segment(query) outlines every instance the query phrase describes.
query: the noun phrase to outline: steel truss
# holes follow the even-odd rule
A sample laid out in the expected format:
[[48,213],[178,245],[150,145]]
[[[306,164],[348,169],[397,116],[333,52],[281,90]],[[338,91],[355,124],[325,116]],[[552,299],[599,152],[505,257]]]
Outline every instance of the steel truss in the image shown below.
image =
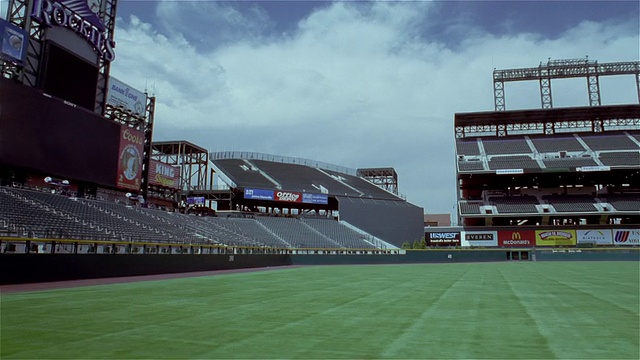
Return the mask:
[[366,169],[357,169],[357,175],[364,178],[369,181],[378,186],[398,196],[398,177],[397,173],[394,168],[368,168]]
[[502,137],[514,135],[535,134],[553,135],[557,133],[576,132],[585,132],[600,133],[610,131],[633,130],[640,130],[640,105],[617,105],[613,106],[607,106],[536,110],[500,111],[490,112],[455,114],[455,137],[460,138],[484,136],[489,137]]
[[540,63],[539,67],[499,70],[493,70],[494,96],[495,111],[502,111],[506,110],[504,82],[535,80],[540,82],[541,108],[546,109],[553,108],[551,84],[552,79],[583,77],[587,79],[587,87],[590,106],[601,106],[599,76],[625,75],[635,75],[638,100],[640,104],[640,62],[627,62],[599,63],[586,58],[582,59],[550,60],[545,64]]
[[211,184],[208,184],[208,179],[213,180],[213,175],[209,176],[209,154],[207,150],[187,141],[168,141],[164,142],[153,142],[151,146],[151,158],[180,168],[180,189],[187,194],[200,191],[211,190]]

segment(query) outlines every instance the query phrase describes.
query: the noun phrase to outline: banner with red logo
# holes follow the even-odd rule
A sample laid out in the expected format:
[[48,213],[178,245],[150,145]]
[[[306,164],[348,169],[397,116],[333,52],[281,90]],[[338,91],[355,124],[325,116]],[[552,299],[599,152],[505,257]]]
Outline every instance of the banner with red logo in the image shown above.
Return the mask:
[[617,229],[613,231],[613,241],[614,245],[640,245],[640,229]]
[[302,193],[298,192],[284,191],[276,191],[275,194],[275,201],[288,202],[292,202],[301,203],[302,201]]
[[118,159],[117,176],[116,183],[117,187],[136,191],[140,189],[141,183],[142,164],[143,152],[144,136],[143,132],[122,125],[120,133],[120,142]]
[[179,168],[156,160],[150,159],[149,176],[149,184],[159,186],[176,189],[179,188],[179,181],[180,179]]
[[498,231],[498,245],[501,247],[534,247],[536,243],[535,242],[535,232],[532,230],[516,230],[512,231],[510,230],[508,231]]

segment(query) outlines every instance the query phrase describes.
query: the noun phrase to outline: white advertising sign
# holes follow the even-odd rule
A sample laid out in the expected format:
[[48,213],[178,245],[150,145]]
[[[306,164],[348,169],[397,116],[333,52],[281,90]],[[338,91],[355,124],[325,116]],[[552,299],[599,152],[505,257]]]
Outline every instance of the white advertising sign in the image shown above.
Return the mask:
[[611,230],[607,229],[585,229],[583,230],[577,230],[577,243],[589,243],[601,245],[610,245],[613,243]]
[[107,103],[117,107],[122,107],[137,115],[145,115],[146,100],[146,96],[145,94],[110,76],[107,97]]
[[629,245],[640,245],[640,229],[617,229],[613,231],[613,235],[614,245],[622,245],[620,246]]
[[487,247],[498,247],[498,240],[497,231],[464,231],[462,239],[462,246]]

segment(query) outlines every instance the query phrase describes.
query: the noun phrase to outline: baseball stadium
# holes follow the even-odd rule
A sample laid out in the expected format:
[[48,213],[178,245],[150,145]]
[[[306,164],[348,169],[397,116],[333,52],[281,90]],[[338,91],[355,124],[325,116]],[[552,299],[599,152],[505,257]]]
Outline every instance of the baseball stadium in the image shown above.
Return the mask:
[[[232,149],[212,152],[188,139],[154,140],[155,97],[109,75],[115,56],[116,0],[9,0],[7,19],[0,19],[0,192],[0,357],[4,359],[99,358],[398,358],[529,358],[634,359],[640,358],[640,61],[600,63],[590,58],[550,60],[535,67],[493,70],[494,111],[451,114],[456,145],[457,226],[426,226],[424,210],[399,193],[397,171],[392,167],[351,168],[316,160]],[[634,76],[639,104],[601,105],[599,77]],[[586,78],[589,106],[555,108],[551,94],[551,79]],[[540,109],[506,110],[505,82],[539,81]]]

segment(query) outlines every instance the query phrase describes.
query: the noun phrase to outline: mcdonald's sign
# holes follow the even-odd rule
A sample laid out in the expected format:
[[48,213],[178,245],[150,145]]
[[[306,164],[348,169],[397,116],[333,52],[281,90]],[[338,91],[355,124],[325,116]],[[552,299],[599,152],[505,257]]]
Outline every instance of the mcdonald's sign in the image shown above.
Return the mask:
[[535,246],[535,232],[532,230],[505,230],[501,231],[498,231],[498,246],[503,247],[531,247]]

